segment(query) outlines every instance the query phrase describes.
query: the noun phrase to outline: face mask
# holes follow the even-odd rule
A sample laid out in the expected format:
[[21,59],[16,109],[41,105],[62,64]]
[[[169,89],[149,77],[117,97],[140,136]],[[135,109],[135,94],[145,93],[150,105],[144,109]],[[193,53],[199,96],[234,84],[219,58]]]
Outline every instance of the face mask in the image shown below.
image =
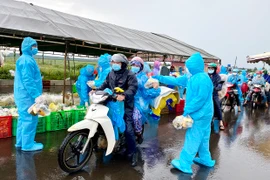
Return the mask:
[[135,74],[139,72],[140,70],[140,68],[135,66],[132,66],[131,68],[131,72],[133,72]]
[[186,70],[185,68],[187,78],[189,79],[192,75],[189,71],[187,67]]
[[209,75],[210,74],[213,74],[214,72],[214,70],[208,70]]
[[231,73],[235,76],[238,74],[236,73]]
[[257,75],[258,78],[262,77],[260,76],[262,75]]
[[38,49],[36,48],[32,48],[32,55],[36,55],[38,53]]
[[112,64],[112,69],[115,71],[119,71],[121,69],[121,65],[117,64]]

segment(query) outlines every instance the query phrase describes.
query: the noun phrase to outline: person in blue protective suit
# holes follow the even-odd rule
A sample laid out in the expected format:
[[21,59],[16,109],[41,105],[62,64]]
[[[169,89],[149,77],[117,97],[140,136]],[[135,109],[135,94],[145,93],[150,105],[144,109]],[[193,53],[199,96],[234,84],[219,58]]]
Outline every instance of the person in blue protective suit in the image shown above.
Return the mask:
[[221,66],[220,70],[221,69],[219,74],[226,74],[227,75],[228,74],[227,69],[226,67],[222,66]]
[[[220,130],[224,130],[224,125],[222,119],[222,115],[221,106],[220,108],[221,103],[219,98],[218,91],[221,91],[222,89],[221,77],[217,74],[217,64],[213,63],[210,63],[208,66],[208,72],[209,76],[211,79],[212,80],[214,89],[213,90],[213,94],[214,112],[214,118],[218,118],[216,119],[214,119],[214,123],[218,122],[219,126],[218,124]],[[217,131],[216,129],[215,131]]]
[[109,73],[110,73],[111,69],[110,65],[111,55],[107,54],[103,54],[105,55],[101,55],[98,61],[98,79],[94,80],[93,82],[93,86],[97,88],[98,88],[102,85],[106,78]]
[[14,85],[14,97],[16,105],[18,109],[19,118],[18,119],[17,131],[16,142],[15,146],[22,149],[24,151],[35,151],[43,149],[43,144],[34,142],[36,131],[38,121],[38,116],[34,116],[28,113],[28,110],[35,102],[40,103],[43,101],[42,92],[43,87],[42,86],[42,80],[40,70],[33,56],[37,54],[38,50],[36,41],[30,37],[26,37],[23,41],[21,46],[22,54],[16,63],[16,67]]
[[[213,115],[213,85],[211,80],[209,76],[204,71],[204,62],[202,56],[198,53],[194,53],[186,62],[186,69],[188,80],[186,96],[186,102],[183,116],[189,116],[194,120],[193,124],[191,128],[187,129],[185,137],[184,146],[180,154],[180,157],[172,160],[172,166],[176,168],[185,173],[193,173],[191,167],[193,162],[201,164],[205,166],[212,167],[215,165],[215,161],[211,157],[209,149],[209,144],[211,128],[211,123]],[[183,77],[178,78],[178,81],[184,80],[185,82],[185,77],[181,76]],[[195,158],[195,157],[198,152],[199,157]]]
[[146,122],[148,114],[152,113],[151,112],[149,105],[150,105],[150,101],[160,95],[161,90],[158,86],[158,83],[153,83],[153,88],[149,88],[149,89],[145,88],[145,84],[149,78],[148,77],[144,70],[145,69],[144,65],[144,61],[139,57],[134,57],[131,61],[130,63],[131,67],[131,71],[136,75],[138,83],[138,88],[137,92],[135,96],[135,102],[133,116],[135,132],[137,136],[139,144],[140,143],[142,143],[143,139],[142,131],[143,129],[143,124]]
[[248,80],[246,70],[242,70],[242,73],[240,78],[241,80],[241,84],[246,83],[248,83]]
[[[262,78],[262,73],[261,71],[257,71],[256,74],[257,74],[252,80],[251,85],[257,84],[262,86],[261,91],[261,93],[264,99],[265,105],[267,108],[268,106],[267,98],[266,96],[264,88],[265,84],[265,81],[263,77]],[[248,94],[244,103],[245,106],[249,100],[250,102],[251,94],[253,93],[252,89],[253,89],[252,87]]]
[[94,66],[90,65],[88,65],[80,69],[80,74],[76,83],[76,89],[80,98],[80,105],[85,106],[89,106],[89,93],[91,90],[91,89],[87,84],[88,81],[94,80],[95,77],[93,73],[94,73]]
[[122,88],[125,92],[121,95],[117,95],[117,100],[120,101],[124,101],[125,109],[124,119],[126,124],[126,128],[125,133],[127,148],[128,157],[131,161],[131,166],[136,166],[137,162],[136,149],[136,142],[133,121],[134,98],[138,88],[138,84],[136,76],[130,71],[127,69],[128,61],[125,55],[121,54],[114,54],[111,58],[111,62],[112,70],[106,78],[105,82],[96,90],[103,90],[107,88],[113,90],[117,87]]
[[241,86],[241,78],[238,74],[239,70],[237,69],[233,69],[233,73],[232,74],[228,76],[228,78],[227,82],[235,85],[235,89],[239,90],[238,91],[238,96],[236,96],[236,99],[238,108],[238,112],[241,112],[241,108],[240,107],[241,103],[240,100],[242,100],[242,93],[240,88]]

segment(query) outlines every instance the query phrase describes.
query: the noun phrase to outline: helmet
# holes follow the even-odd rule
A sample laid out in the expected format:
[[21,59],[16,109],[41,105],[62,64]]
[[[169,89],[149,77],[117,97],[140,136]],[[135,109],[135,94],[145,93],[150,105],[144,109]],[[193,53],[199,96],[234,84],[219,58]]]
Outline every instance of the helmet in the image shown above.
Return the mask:
[[111,57],[111,61],[114,62],[119,62],[123,63],[127,65],[128,64],[128,60],[126,56],[122,54],[118,53],[120,54],[115,54]]
[[240,71],[237,69],[233,69],[234,74],[235,73],[238,73]]
[[144,61],[139,57],[137,56],[133,58],[132,59],[130,63],[132,66],[135,62],[136,60],[138,62],[142,65],[144,65]]
[[215,63],[210,63],[209,62],[208,67],[217,68],[217,64]]

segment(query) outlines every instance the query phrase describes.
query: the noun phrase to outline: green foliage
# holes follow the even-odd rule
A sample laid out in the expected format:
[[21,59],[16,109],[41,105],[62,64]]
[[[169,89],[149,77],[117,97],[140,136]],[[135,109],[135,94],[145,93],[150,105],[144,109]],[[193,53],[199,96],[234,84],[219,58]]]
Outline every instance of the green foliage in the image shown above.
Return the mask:
[[[64,62],[60,60],[47,60],[45,59],[43,64],[42,60],[37,60],[40,70],[44,80],[63,80],[64,78]],[[97,63],[89,62],[91,63],[75,61],[75,67],[72,61],[70,63],[70,70],[69,72],[68,62],[67,65],[66,74],[66,78],[70,77],[75,80],[76,80],[79,75],[79,71],[80,69],[88,64],[96,66],[94,65]],[[0,68],[0,79],[11,79],[15,78],[10,75],[9,70],[15,70],[15,64],[13,59],[7,59],[4,66]]]

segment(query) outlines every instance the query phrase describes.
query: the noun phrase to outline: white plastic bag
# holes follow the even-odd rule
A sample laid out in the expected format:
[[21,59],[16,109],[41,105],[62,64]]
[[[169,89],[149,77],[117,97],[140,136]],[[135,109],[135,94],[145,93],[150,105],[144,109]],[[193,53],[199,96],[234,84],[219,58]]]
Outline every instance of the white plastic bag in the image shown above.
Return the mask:
[[147,81],[144,86],[146,89],[149,89],[153,87],[153,83],[159,83],[159,81],[158,80],[151,77],[147,80]]
[[186,129],[192,127],[193,123],[193,121],[191,117],[190,116],[184,117],[182,114],[181,116],[177,116],[173,121],[172,123],[173,125],[177,130],[182,129]]
[[46,116],[50,115],[51,112],[50,111],[48,108],[48,106],[44,104],[34,103],[36,104],[34,104],[28,109],[28,113],[34,115],[34,116],[38,115],[42,116]]

